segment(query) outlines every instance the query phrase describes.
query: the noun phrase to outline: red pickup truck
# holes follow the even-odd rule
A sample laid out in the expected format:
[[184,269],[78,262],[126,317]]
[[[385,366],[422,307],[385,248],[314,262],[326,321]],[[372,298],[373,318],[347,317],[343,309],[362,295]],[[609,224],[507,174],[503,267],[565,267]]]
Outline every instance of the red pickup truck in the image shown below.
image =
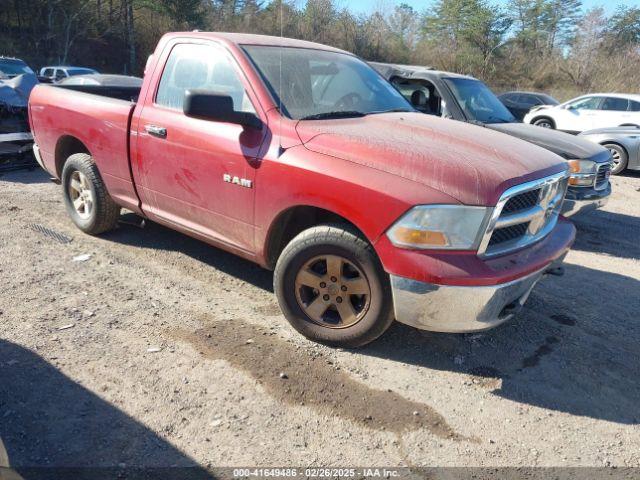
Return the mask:
[[67,210],[77,227],[93,235],[116,227],[121,207],[275,270],[274,289],[285,316],[300,333],[322,343],[351,347],[366,344],[381,335],[394,319],[419,328],[445,332],[470,332],[494,327],[513,316],[545,273],[561,273],[560,263],[574,240],[575,227],[558,214],[567,188],[567,164],[553,153],[512,137],[476,126],[418,114],[399,92],[364,62],[346,51],[308,42],[263,36],[198,32],[166,34],[149,60],[142,88],[36,86],[30,98],[29,113],[36,144],[34,149],[42,167],[61,182]]

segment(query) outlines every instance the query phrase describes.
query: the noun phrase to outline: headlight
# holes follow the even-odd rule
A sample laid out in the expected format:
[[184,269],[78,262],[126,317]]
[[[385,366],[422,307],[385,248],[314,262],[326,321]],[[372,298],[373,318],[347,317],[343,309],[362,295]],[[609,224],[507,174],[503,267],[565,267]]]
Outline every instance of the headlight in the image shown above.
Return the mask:
[[595,162],[588,160],[568,160],[570,171],[569,185],[576,186],[591,186],[594,184],[597,172],[597,165]]
[[474,250],[478,248],[483,233],[482,228],[490,208],[481,207],[450,205],[416,206],[398,220],[388,231],[387,235],[393,244],[398,247],[422,249]]

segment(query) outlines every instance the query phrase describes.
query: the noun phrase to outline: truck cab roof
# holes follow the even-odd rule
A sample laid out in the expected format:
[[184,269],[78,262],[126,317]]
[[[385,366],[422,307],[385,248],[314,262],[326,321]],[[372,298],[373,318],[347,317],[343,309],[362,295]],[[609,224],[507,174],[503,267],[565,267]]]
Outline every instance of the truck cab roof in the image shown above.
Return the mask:
[[349,52],[340,49],[317,43],[301,40],[264,35],[237,33],[215,32],[198,32],[177,32],[169,33],[163,36],[163,41],[167,41],[173,39],[182,37],[191,38],[199,38],[219,41],[226,44],[238,47],[245,45],[249,45],[272,46],[294,48],[302,48],[338,52],[350,55],[354,55]]

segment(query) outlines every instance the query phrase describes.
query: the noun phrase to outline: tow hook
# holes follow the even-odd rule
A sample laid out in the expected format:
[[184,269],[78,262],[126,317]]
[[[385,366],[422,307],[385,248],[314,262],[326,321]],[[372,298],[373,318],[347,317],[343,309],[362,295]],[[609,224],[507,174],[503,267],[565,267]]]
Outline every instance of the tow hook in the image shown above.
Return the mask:
[[557,267],[553,267],[549,269],[544,272],[545,275],[550,275],[560,277],[564,275],[565,273],[565,269],[562,265]]

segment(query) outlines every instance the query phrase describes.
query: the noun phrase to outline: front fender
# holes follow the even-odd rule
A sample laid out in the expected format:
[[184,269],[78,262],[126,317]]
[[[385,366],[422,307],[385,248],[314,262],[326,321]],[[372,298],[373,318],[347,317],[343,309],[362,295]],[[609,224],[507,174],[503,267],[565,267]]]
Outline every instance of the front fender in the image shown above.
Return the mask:
[[301,145],[289,149],[279,158],[262,160],[256,182],[256,201],[255,220],[259,262],[266,265],[268,256],[267,248],[269,236],[280,215],[293,207],[308,206],[326,210],[344,218],[358,227],[372,244],[403,214],[414,205],[425,204],[456,204],[460,202],[447,195],[418,183],[384,172],[330,156],[313,152]]

